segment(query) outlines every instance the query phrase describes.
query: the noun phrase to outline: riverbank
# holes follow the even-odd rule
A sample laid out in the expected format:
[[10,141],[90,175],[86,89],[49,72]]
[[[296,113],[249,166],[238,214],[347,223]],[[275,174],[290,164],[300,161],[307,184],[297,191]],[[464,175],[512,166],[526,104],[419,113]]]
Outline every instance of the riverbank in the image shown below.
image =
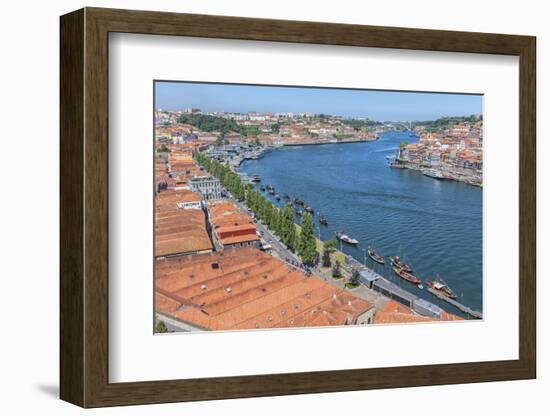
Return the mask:
[[267,153],[273,150],[285,148],[307,146],[317,146],[341,144],[363,143],[374,142],[378,140],[378,136],[374,138],[338,140],[334,139],[327,140],[323,139],[314,141],[287,143],[276,146],[262,146],[252,151],[248,151],[231,155],[231,157],[226,158],[225,162],[229,163],[232,168],[237,169],[240,167],[243,162],[251,160],[259,160]]
[[233,169],[238,169],[243,162],[249,160],[257,160],[263,157],[263,155],[274,149],[271,147],[262,147],[252,152],[248,152],[234,156],[232,159],[228,160],[228,162]]
[[396,159],[389,166],[395,169],[405,169],[418,171],[427,176],[441,180],[451,180],[482,188],[482,176],[473,169],[469,169],[446,165],[441,165],[437,167]]
[[335,144],[343,144],[358,143],[373,142],[378,140],[378,136],[374,138],[358,139],[352,140],[348,139],[342,140],[332,139],[325,141],[303,142],[288,143],[284,143],[281,147],[305,146],[315,146]]

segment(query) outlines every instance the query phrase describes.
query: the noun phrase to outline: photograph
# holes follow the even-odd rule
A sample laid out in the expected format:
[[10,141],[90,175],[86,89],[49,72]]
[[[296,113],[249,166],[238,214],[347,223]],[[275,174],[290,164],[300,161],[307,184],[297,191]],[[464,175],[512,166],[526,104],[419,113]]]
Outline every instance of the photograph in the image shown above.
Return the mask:
[[483,226],[483,94],[476,94],[237,84],[156,80],[154,84],[154,136],[151,150],[154,161],[154,333],[326,327],[357,325],[475,322],[483,319]]

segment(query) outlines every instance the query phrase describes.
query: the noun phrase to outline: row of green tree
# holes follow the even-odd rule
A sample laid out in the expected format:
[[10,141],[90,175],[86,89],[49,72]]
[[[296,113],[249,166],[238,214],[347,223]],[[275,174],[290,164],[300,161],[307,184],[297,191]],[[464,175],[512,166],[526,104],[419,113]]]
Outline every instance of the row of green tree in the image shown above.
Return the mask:
[[210,132],[217,131],[221,133],[226,133],[232,131],[238,131],[239,125],[234,121],[236,120],[202,114],[198,114],[181,114],[178,118],[179,123],[191,124],[198,129],[203,131]]
[[195,160],[211,174],[220,179],[220,181],[238,201],[245,201],[248,208],[254,212],[257,218],[263,222],[272,232],[276,234],[289,249],[299,255],[303,263],[310,266],[316,263],[317,259],[316,241],[313,218],[307,211],[302,216],[300,230],[296,227],[292,205],[288,204],[283,208],[279,208],[257,191],[250,184],[244,185],[240,177],[231,170],[229,166],[207,156],[200,152],[195,152]]
[[348,118],[350,119],[345,119],[341,120],[343,124],[351,127],[355,129],[354,130],[358,131],[369,127],[378,126],[382,124],[381,122],[376,121],[368,119],[360,119]]
[[412,123],[415,125],[423,125],[430,130],[435,130],[443,128],[448,128],[456,124],[465,122],[474,123],[483,119],[482,115],[473,114],[468,116],[454,116],[442,117],[435,120],[418,122]]
[[244,200],[246,190],[239,176],[234,172],[230,168],[227,164],[223,164],[215,159],[211,158],[200,152],[196,151],[194,155],[195,160],[211,174],[219,179],[222,185],[229,190],[236,199],[240,201]]
[[294,219],[292,204],[288,203],[281,209],[276,206],[250,185],[247,187],[246,198],[246,204],[264,224],[266,224],[271,231],[276,234],[289,249],[299,255],[303,263],[310,266],[316,263],[317,259],[316,239],[315,235],[313,218],[308,212],[304,213],[301,218],[300,229],[297,228]]
[[240,125],[233,119],[231,119],[203,114],[198,114],[181,114],[178,118],[178,123],[190,124],[202,131],[209,132],[219,132],[222,136],[230,132],[235,132],[247,137],[252,136],[257,136],[260,132],[257,126],[250,126]]
[[[336,239],[326,240],[323,245],[323,251],[321,259],[321,263],[323,267],[328,268],[332,266],[332,277],[335,279],[341,279],[343,276],[342,268],[339,260],[335,260],[333,264],[331,258],[331,253],[336,250]],[[360,273],[358,268],[352,267],[351,274],[345,286],[348,288],[357,288],[360,284]]]

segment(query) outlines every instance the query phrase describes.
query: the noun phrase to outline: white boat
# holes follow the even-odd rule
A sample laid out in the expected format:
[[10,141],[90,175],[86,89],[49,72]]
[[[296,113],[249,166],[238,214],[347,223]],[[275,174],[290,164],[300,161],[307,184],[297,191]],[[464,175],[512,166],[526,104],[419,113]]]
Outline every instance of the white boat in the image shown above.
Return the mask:
[[358,240],[354,239],[343,233],[337,233],[336,237],[347,244],[356,245],[358,244]]
[[422,174],[426,176],[431,177],[435,179],[445,179],[445,178],[441,171],[434,169],[425,169],[427,170],[422,170]]

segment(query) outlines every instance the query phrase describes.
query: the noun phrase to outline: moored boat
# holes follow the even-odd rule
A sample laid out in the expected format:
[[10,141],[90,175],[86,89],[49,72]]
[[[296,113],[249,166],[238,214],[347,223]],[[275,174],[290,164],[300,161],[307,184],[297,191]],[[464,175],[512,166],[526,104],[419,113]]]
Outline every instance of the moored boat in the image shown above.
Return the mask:
[[419,278],[415,276],[401,268],[394,266],[393,271],[401,278],[405,280],[410,283],[417,285],[421,282]]
[[324,225],[328,225],[328,221],[327,220],[324,216],[320,215],[319,218],[319,222]]
[[385,264],[385,260],[384,257],[381,256],[375,252],[375,250],[370,247],[369,247],[367,251],[368,256],[374,261],[380,264]]
[[403,270],[408,273],[412,272],[412,267],[406,264],[401,262],[401,260],[399,256],[390,256],[390,261],[392,265],[393,266]]
[[359,241],[341,232],[337,232],[339,233],[336,233],[336,238],[348,244],[353,245],[357,245]]
[[266,188],[263,186],[261,186],[260,189],[260,191],[265,192]]
[[284,193],[283,197],[288,200],[289,198],[290,200],[290,197],[288,193]]
[[456,299],[457,295],[453,292],[449,286],[439,279],[433,279],[435,280],[425,282],[427,287],[428,287],[438,294],[440,294],[447,297],[452,299]]
[[306,205],[305,208],[306,211],[310,213],[313,213],[314,211],[314,209],[310,206]]
[[281,198],[279,194],[276,194],[275,197],[276,200],[279,201],[280,201]]
[[422,170],[422,174],[429,177],[436,179],[445,179],[445,177],[441,171],[434,169],[424,169],[426,170]]
[[255,175],[254,177],[253,175],[252,181],[255,182],[260,182],[261,180],[260,176],[259,175]]
[[295,212],[298,216],[302,216],[303,213],[302,210],[298,209],[296,209]]
[[303,206],[304,204],[304,203],[299,197],[295,197],[294,199],[294,203],[297,205],[299,205]]

